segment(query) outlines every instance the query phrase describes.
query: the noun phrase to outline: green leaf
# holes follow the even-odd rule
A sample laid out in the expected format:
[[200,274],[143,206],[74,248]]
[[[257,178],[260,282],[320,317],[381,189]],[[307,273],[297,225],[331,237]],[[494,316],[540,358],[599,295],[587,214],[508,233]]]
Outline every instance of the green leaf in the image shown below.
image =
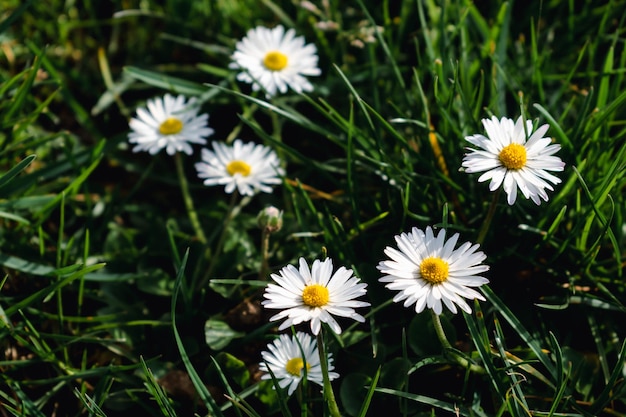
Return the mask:
[[398,357],[386,362],[381,369],[380,380],[381,385],[391,388],[400,389],[404,386],[405,380],[411,366],[410,362],[406,359]]
[[138,289],[146,293],[161,296],[171,296],[174,285],[174,282],[166,272],[160,269],[155,269],[146,274],[141,274],[144,276],[137,280]]
[[268,415],[272,415],[280,411],[282,407],[286,407],[286,401],[281,401],[279,396],[279,392],[275,389],[273,384],[271,380],[261,380],[257,385],[257,390],[255,395],[262,404],[266,407],[268,411]]
[[[408,334],[408,342],[409,346],[414,353],[419,356],[424,356],[441,354],[442,350],[441,343],[438,338],[432,322],[432,317],[428,314],[418,314],[414,316],[409,325]],[[447,316],[442,314],[440,317],[442,324],[449,341],[453,344],[456,339],[456,330],[451,324]]]
[[[238,386],[242,388],[248,385],[250,379],[250,375],[245,363],[234,356],[226,352],[219,352],[215,357],[215,362],[226,377],[235,382]],[[211,365],[208,370],[207,380],[218,380],[213,374],[219,370],[215,367],[217,366]]]
[[346,413],[351,416],[357,416],[362,406],[366,400],[368,392],[365,387],[371,383],[372,379],[367,375],[359,373],[351,373],[342,378],[339,394],[341,400],[341,404],[344,408]]
[[245,333],[239,332],[232,330],[228,324],[220,320],[214,319],[210,319],[205,322],[205,340],[208,346],[212,349],[218,351],[226,347],[233,339],[245,336]]

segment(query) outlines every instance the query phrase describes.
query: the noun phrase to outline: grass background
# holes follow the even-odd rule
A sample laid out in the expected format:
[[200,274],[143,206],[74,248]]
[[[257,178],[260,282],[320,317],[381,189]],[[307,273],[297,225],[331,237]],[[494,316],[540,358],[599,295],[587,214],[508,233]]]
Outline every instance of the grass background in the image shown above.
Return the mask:
[[[271,237],[269,265],[274,271],[304,255],[309,261],[325,253],[367,282],[371,309],[363,326],[342,322],[345,332],[328,340],[340,378],[334,385],[344,415],[459,415],[616,416],[626,414],[624,375],[624,300],[626,117],[624,1],[583,1],[479,2],[459,1],[315,1],[313,11],[289,0],[48,2],[1,0],[0,15],[0,264],[2,268],[1,308],[0,411],[5,415],[232,415],[323,415],[325,411],[315,386],[301,398],[281,402],[269,383],[259,382],[257,362],[276,329],[259,303],[263,282],[257,213],[269,203],[284,210],[284,228]],[[492,115],[516,118],[520,113],[539,124],[547,123],[567,166],[547,205],[520,201],[510,208],[500,195],[496,213],[483,245],[490,268],[486,303],[475,304],[473,315],[442,316],[455,352],[442,351],[428,316],[392,304],[375,267],[396,233],[432,225],[460,232],[463,240],[475,240],[494,195],[474,176],[459,171],[468,135],[482,131],[480,119]],[[283,185],[270,194],[234,200],[220,189],[203,187],[192,168],[197,156],[184,157],[188,181],[208,242],[200,242],[189,224],[172,157],[133,154],[127,145],[128,121],[137,106],[166,91],[198,96],[216,132],[211,139],[255,141],[277,148],[288,171]],[[323,75],[313,79],[315,92],[306,96],[287,94],[268,101],[237,82],[227,67],[235,44],[250,27],[280,24],[293,28],[318,48]],[[470,373],[450,359],[456,353],[481,364],[485,373]],[[241,410],[225,400],[224,394],[243,399]]]

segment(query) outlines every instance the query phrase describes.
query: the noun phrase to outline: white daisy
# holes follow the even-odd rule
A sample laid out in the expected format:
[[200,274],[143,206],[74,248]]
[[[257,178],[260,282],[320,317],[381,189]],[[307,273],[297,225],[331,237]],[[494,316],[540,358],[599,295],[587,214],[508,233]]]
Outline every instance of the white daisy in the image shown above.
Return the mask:
[[236,188],[240,194],[252,196],[260,191],[268,193],[272,192],[270,185],[281,184],[280,176],[284,175],[284,171],[280,166],[280,161],[274,151],[270,148],[259,144],[251,143],[244,144],[240,139],[236,139],[231,147],[223,143],[212,142],[213,151],[206,149],[202,149],[202,161],[195,164],[199,177],[205,179],[203,183],[208,186],[217,185],[225,185],[225,193],[232,193]]
[[305,258],[299,258],[299,269],[292,265],[282,268],[279,274],[270,274],[276,284],[269,283],[264,294],[265,299],[262,304],[267,308],[283,310],[269,319],[273,321],[287,318],[280,326],[279,330],[307,321],[311,321],[311,330],[316,336],[319,332],[323,321],[337,334],[341,334],[341,328],[332,315],[351,318],[360,322],[364,322],[364,317],[354,311],[354,308],[370,306],[368,302],[353,300],[366,293],[366,283],[360,283],[359,278],[353,276],[353,271],[342,266],[333,274],[332,260],[328,258],[323,261],[315,260],[310,271]]
[[166,93],[163,98],[156,98],[147,100],[147,109],[141,107],[136,110],[137,118],[131,118],[129,125],[132,130],[129,134],[129,142],[137,145],[133,148],[133,152],[146,151],[154,155],[164,148],[169,155],[182,151],[191,156],[193,150],[189,143],[206,144],[206,138],[215,132],[207,126],[209,114],[197,115],[198,108],[192,108],[196,101],[193,97],[186,103],[186,98],[181,95],[175,97]]
[[541,203],[540,198],[548,202],[548,196],[545,190],[554,190],[548,182],[556,185],[562,181],[546,171],[563,171],[565,165],[559,157],[552,155],[561,149],[559,144],[551,144],[551,138],[543,137],[549,127],[546,123],[532,133],[532,122],[527,119],[525,128],[521,117],[514,123],[512,119],[503,117],[499,120],[494,116],[482,120],[487,136],[476,134],[465,138],[468,142],[482,149],[467,149],[471,152],[465,155],[462,165],[467,173],[486,172],[477,179],[481,182],[491,179],[489,189],[494,192],[501,184],[507,194],[507,201],[510,206],[515,203],[518,187],[526,199],[530,198],[537,206]]
[[244,70],[236,76],[239,81],[251,83],[254,91],[263,89],[268,97],[274,96],[277,92],[284,93],[290,88],[299,93],[305,91],[312,91],[314,86],[303,76],[319,76],[321,72],[317,65],[318,61],[317,50],[314,44],[305,45],[304,36],[297,37],[293,28],[285,31],[284,27],[279,25],[273,28],[257,27],[248,31],[245,37],[236,44],[236,49],[232,56],[233,62],[229,66],[230,68]]
[[377,267],[381,273],[386,274],[378,280],[387,283],[386,287],[392,290],[400,291],[393,299],[394,303],[404,300],[405,308],[415,303],[415,312],[420,313],[426,307],[431,308],[437,315],[442,313],[442,302],[453,314],[457,312],[457,304],[464,312],[471,313],[471,308],[463,298],[485,300],[483,296],[472,288],[488,283],[486,278],[476,275],[487,271],[489,267],[480,263],[487,257],[482,251],[477,251],[480,245],[467,242],[454,250],[459,234],[455,234],[446,242],[443,228],[435,238],[431,227],[427,227],[425,232],[414,227],[410,233],[402,233],[395,237],[399,250],[388,246],[384,251],[391,260],[381,261]]
[[[263,351],[261,355],[263,360],[260,364],[260,370],[264,372],[262,379],[271,379],[270,370],[278,381],[279,387],[284,388],[288,386],[288,396],[293,393],[304,376],[306,366],[306,379],[319,385],[323,385],[323,378],[319,355],[315,339],[308,334],[298,331],[295,337],[283,333],[273,343],[268,345],[268,351]],[[339,375],[335,372],[331,372],[334,368],[332,361],[332,354],[328,354],[328,362],[329,380],[337,379]]]

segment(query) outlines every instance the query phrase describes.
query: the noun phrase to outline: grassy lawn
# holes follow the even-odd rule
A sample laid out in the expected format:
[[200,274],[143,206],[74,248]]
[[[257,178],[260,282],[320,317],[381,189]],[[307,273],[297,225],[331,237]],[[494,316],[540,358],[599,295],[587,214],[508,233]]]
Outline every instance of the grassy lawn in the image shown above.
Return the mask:
[[383,416],[626,416],[626,52],[626,1],[608,1],[330,0],[154,0],[68,1],[0,0],[0,415],[5,416]]

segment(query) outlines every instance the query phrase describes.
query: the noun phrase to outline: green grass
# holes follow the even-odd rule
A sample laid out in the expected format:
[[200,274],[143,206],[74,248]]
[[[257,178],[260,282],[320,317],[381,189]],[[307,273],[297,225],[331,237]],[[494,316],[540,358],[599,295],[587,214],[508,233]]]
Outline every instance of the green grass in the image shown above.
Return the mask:
[[[264,286],[262,236],[255,218],[270,203],[284,211],[284,227],[270,237],[268,266],[273,273],[302,257],[312,260],[327,255],[368,283],[366,324],[342,322],[342,335],[325,334],[340,378],[332,383],[343,416],[431,416],[626,416],[625,358],[626,152],[626,6],[623,1],[437,2],[428,0],[316,2],[317,13],[286,0],[125,1],[45,2],[5,0],[0,10],[0,306],[0,412],[16,416],[210,415],[214,416],[329,415],[318,386],[309,383],[300,398],[287,398],[257,373],[260,354],[278,331],[259,304]],[[444,314],[441,319],[453,349],[442,349],[429,316],[390,302],[394,294],[381,284],[376,266],[397,233],[430,225],[460,232],[463,241],[476,241],[494,196],[484,182],[459,170],[467,143],[463,137],[483,131],[480,120],[491,116],[516,118],[521,114],[538,124],[548,123],[566,166],[548,202],[538,206],[522,198],[509,207],[501,194],[482,244],[490,268],[487,301],[473,304],[473,314]],[[200,155],[182,156],[183,169],[207,243],[203,243],[189,219],[177,177],[174,157],[132,153],[127,142],[128,120],[145,100],[168,91],[198,97],[218,140],[240,138],[274,147],[285,164],[286,180],[270,194],[232,198],[219,187],[204,187],[192,167]],[[284,94],[269,100],[237,81],[228,66],[235,42],[256,25],[292,27],[318,48],[322,77],[309,77],[316,90],[308,95]],[[335,22],[338,30],[321,31],[318,22]]]

